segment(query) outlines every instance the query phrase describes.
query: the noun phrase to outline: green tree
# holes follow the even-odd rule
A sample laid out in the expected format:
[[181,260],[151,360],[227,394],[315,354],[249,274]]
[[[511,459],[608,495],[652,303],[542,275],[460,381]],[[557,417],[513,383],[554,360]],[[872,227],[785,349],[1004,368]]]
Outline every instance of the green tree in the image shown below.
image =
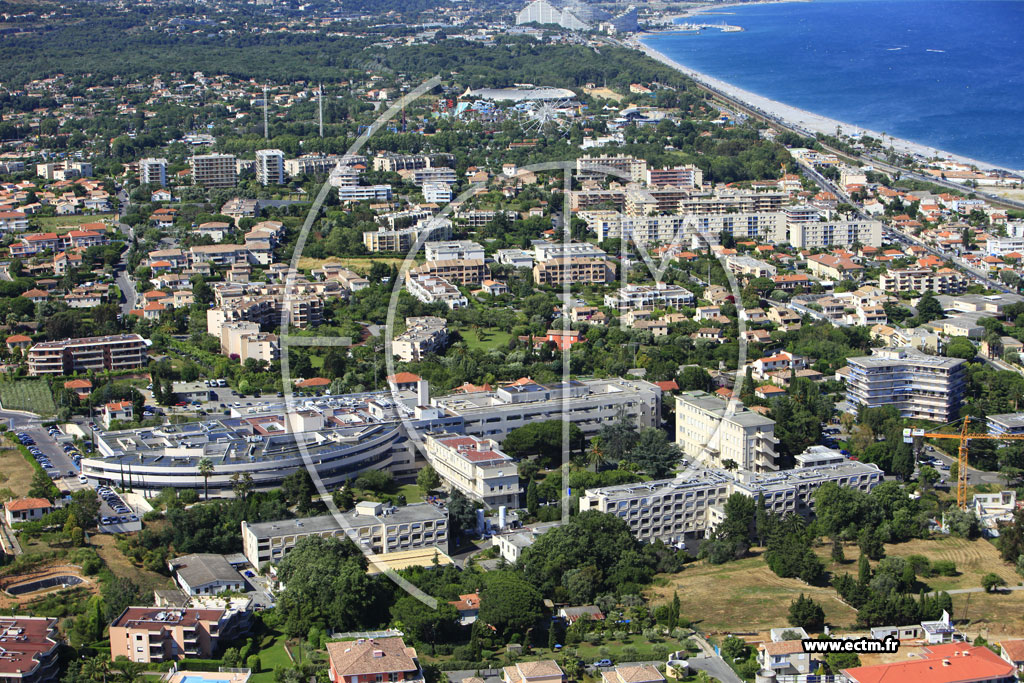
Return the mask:
[[526,507],[530,515],[535,516],[537,515],[539,509],[538,488],[536,481],[532,478],[527,486],[526,495]]
[[952,338],[945,348],[945,356],[953,358],[960,358],[966,360],[971,360],[977,355],[977,351],[974,345],[967,337],[960,336]]
[[981,583],[986,593],[991,593],[1002,587],[1006,586],[1006,581],[1000,576],[994,573],[988,573],[982,577]]
[[941,303],[938,301],[933,292],[927,291],[920,299],[917,305],[918,317],[919,323],[924,324],[942,318],[944,314]]
[[429,643],[449,642],[458,633],[458,613],[455,606],[440,599],[435,610],[417,598],[403,593],[392,606],[390,611],[392,622],[401,624],[402,630],[418,642]]
[[432,466],[428,465],[421,469],[417,475],[417,484],[425,496],[428,495],[442,484],[440,477],[436,471]]
[[479,619],[495,628],[499,636],[507,637],[513,633],[523,634],[536,623],[542,614],[542,597],[540,592],[517,572],[506,570],[496,570],[485,574],[483,578],[484,586],[480,593],[481,602],[480,606]]
[[380,598],[377,580],[366,574],[367,561],[352,541],[346,538],[308,536],[300,539],[294,548],[278,565],[278,574],[285,588],[280,594],[277,609],[280,613],[283,630],[292,637],[305,636],[312,625],[329,632],[336,630],[348,631],[376,626],[381,621]]
[[208,490],[208,479],[214,474],[215,468],[211,459],[207,457],[202,457],[197,464],[197,470],[200,476],[202,476],[204,480],[204,498],[209,501]]
[[798,598],[790,604],[788,620],[790,625],[803,628],[809,632],[820,632],[824,626],[825,615],[821,606],[808,596],[806,598],[802,592]]

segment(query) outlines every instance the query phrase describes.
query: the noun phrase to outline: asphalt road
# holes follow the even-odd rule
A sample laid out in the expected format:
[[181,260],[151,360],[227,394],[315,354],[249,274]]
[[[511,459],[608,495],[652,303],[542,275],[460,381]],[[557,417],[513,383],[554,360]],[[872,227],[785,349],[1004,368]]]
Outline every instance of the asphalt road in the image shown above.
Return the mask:
[[728,665],[721,657],[713,657],[691,658],[687,661],[691,669],[703,671],[707,672],[712,677],[717,679],[723,683],[743,683],[743,681]]
[[[997,484],[1002,485],[1005,483],[997,472],[982,471],[968,466],[968,484],[973,485],[984,483]],[[951,466],[957,459],[955,454],[958,441],[950,440],[948,448],[954,453],[953,455],[937,448],[933,451],[925,451],[925,455],[932,455]],[[940,472],[948,481],[950,469],[944,472]],[[950,485],[955,487],[955,481],[949,480]]]
[[[55,468],[61,473],[62,477],[55,482],[61,490],[72,492],[92,488],[87,484],[83,484],[77,479],[80,471],[63,449],[48,433],[42,425],[42,420],[36,416],[13,411],[6,411],[0,410],[0,420],[8,422],[13,432],[23,432],[32,437],[37,448],[48,457]],[[105,501],[101,500],[99,515],[103,517],[108,516],[114,516],[118,514]],[[139,528],[124,528],[115,530],[122,531],[137,531],[141,527],[137,521],[135,525]],[[69,472],[75,473],[69,476]]]

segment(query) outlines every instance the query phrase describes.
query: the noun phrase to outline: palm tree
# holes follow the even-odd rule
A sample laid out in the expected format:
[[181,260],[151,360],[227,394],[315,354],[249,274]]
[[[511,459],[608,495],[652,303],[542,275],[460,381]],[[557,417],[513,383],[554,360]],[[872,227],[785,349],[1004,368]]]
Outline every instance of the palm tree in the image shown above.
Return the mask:
[[106,683],[107,678],[110,668],[110,663],[108,659],[102,656],[97,656],[83,661],[81,671],[85,677],[99,683]]
[[208,478],[214,474],[214,465],[211,459],[207,457],[204,457],[199,460],[197,468],[199,473],[204,479],[204,498],[208,501]]
[[122,655],[117,658],[113,664],[112,668],[117,674],[117,680],[121,683],[137,683],[141,677],[144,667],[143,663],[131,661]]
[[601,445],[599,437],[593,437],[590,447],[586,451],[585,456],[585,460],[588,465],[593,467],[595,474],[607,460],[605,454]]
[[236,497],[243,500],[247,498],[254,485],[253,478],[249,472],[241,473],[236,472],[231,478],[233,491]]

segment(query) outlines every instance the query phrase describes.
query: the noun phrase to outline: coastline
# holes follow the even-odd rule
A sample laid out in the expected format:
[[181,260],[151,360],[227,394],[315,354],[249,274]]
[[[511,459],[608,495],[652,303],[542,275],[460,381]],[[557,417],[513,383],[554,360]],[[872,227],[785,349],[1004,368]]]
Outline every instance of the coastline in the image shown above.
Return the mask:
[[[640,34],[629,40],[627,44],[654,59],[683,73],[699,84],[719,93],[737,100],[756,110],[812,137],[817,133],[835,135],[837,127],[847,134],[857,132],[882,140],[899,153],[917,155],[926,159],[936,158],[975,166],[981,170],[992,170],[1009,172],[1018,175],[1024,173],[1023,169],[1014,169],[953,153],[910,140],[894,137],[860,126],[821,115],[756,94],[681,64],[644,42],[645,38],[656,37],[659,33],[649,32]],[[708,9],[720,9],[734,5],[706,5],[679,16],[691,17]],[[774,2],[791,2],[808,0],[774,0]]]

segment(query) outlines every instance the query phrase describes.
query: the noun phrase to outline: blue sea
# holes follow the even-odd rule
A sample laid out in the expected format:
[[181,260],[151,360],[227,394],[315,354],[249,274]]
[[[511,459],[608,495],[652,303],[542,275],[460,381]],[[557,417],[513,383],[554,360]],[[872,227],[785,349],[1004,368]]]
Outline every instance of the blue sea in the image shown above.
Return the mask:
[[698,34],[668,34],[648,37],[643,42],[681,64],[764,97],[854,125],[1005,167],[1024,170],[1024,0],[816,0],[809,2],[749,5],[712,10],[684,21],[740,25],[746,30],[730,34],[708,29]]

